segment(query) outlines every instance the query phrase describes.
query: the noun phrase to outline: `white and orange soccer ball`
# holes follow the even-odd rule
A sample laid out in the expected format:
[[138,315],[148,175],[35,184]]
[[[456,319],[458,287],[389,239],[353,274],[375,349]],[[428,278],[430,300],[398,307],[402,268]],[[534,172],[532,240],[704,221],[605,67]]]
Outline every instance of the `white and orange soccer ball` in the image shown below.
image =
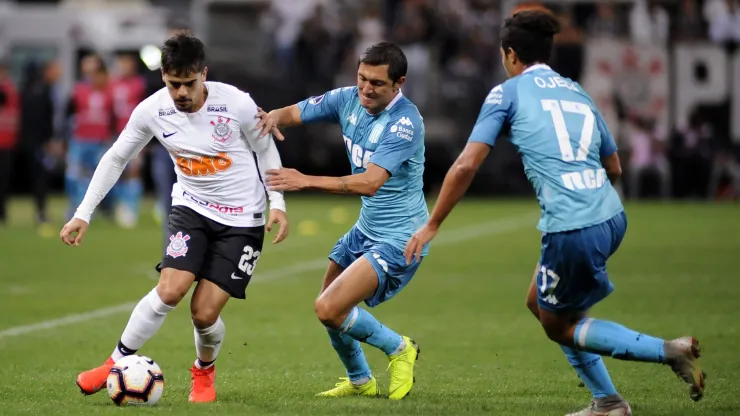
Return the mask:
[[132,355],[124,357],[117,361],[111,369],[107,379],[107,392],[115,404],[120,406],[129,405],[153,405],[157,403],[162,395],[164,387],[164,378],[161,369],[151,358],[138,355]]

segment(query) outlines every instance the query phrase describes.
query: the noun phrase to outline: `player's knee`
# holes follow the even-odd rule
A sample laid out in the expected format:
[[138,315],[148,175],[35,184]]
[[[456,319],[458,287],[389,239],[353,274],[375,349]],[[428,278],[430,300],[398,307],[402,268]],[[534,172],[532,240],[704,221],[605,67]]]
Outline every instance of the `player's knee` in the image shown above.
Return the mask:
[[314,309],[317,317],[325,326],[336,329],[341,326],[342,322],[337,322],[339,315],[338,311],[325,296],[319,296],[319,298],[315,300],[314,305]]
[[203,329],[208,328],[212,326],[217,322],[220,312],[218,308],[208,305],[199,305],[191,304],[191,316],[193,324],[196,328]]
[[189,290],[193,280],[192,275],[188,272],[171,269],[163,269],[159,282],[157,286],[157,291],[163,303],[172,306],[177,305],[185,296]]
[[543,322],[542,325],[545,332],[548,338],[554,342],[567,345],[571,343],[567,338],[567,330],[562,325],[554,323],[547,322]]
[[533,298],[529,295],[526,300],[526,306],[537,319],[539,322],[539,308],[537,300],[537,297]]

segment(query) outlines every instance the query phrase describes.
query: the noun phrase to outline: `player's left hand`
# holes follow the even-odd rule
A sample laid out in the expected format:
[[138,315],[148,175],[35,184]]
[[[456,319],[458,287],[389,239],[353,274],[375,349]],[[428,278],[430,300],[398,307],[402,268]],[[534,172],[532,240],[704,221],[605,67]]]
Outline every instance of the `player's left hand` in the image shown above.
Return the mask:
[[266,229],[269,233],[271,231],[274,224],[278,224],[279,228],[277,233],[272,243],[277,244],[284,240],[288,236],[289,232],[289,223],[288,218],[286,213],[278,209],[271,209],[270,212],[266,227]]
[[436,235],[438,231],[438,228],[427,223],[414,234],[412,236],[408,241],[404,251],[404,255],[407,265],[412,263],[415,256],[417,262],[420,260],[423,247],[431,241]]
[[271,169],[266,171],[267,177],[266,184],[270,190],[279,191],[298,191],[308,187],[308,177],[295,169],[285,168],[278,169]]

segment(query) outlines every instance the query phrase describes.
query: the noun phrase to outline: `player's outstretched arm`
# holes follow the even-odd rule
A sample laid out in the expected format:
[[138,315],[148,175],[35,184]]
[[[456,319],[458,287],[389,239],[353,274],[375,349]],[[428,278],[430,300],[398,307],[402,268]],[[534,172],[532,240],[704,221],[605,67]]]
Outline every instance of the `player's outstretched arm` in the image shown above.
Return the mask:
[[288,191],[296,191],[310,189],[339,194],[352,194],[371,197],[377,192],[390,177],[389,173],[383,168],[370,162],[365,172],[348,176],[336,177],[305,175],[294,169],[283,168],[267,171],[267,185],[271,190]]
[[260,130],[259,137],[263,137],[270,133],[278,140],[283,141],[284,137],[279,129],[287,127],[294,127],[301,124],[300,111],[297,104],[274,110],[267,113],[261,108],[258,107],[256,117],[259,121],[254,129]]
[[152,135],[146,123],[146,111],[140,109],[141,103],[134,111],[126,128],[113,145],[104,155],[96,168],[83,200],[77,209],[73,217],[61,230],[60,237],[65,244],[71,246],[77,246],[81,244],[94,211],[120,177],[127,163],[136,157],[151,139]]
[[442,223],[467,191],[480,166],[490,152],[490,146],[484,143],[471,141],[466,146],[446,175],[439,195],[429,219],[426,224],[413,235],[407,243],[404,253],[407,263],[411,263],[414,257],[419,261],[423,247],[433,239]]

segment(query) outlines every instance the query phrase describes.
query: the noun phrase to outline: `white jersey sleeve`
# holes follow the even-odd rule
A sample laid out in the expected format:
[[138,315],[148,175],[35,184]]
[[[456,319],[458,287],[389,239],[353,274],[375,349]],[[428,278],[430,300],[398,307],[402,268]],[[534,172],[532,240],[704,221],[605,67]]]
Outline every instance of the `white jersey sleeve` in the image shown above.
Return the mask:
[[89,223],[95,209],[119,179],[127,163],[135,158],[151,139],[153,135],[149,126],[150,115],[147,109],[148,99],[137,106],[133,112],[125,129],[109,150],[104,155],[96,168],[83,200],[73,216]]
[[[241,104],[240,109],[240,128],[245,137],[250,148],[256,153],[258,166],[262,178],[266,180],[266,171],[272,169],[278,169],[282,167],[281,159],[272,135],[270,134],[264,137],[259,137],[261,130],[254,130],[258,120],[256,117],[257,111],[257,105],[248,93],[244,93],[244,99]],[[273,191],[268,189],[267,191],[270,204],[270,209],[277,209],[286,212],[286,205],[284,199],[283,192],[279,191]]]

